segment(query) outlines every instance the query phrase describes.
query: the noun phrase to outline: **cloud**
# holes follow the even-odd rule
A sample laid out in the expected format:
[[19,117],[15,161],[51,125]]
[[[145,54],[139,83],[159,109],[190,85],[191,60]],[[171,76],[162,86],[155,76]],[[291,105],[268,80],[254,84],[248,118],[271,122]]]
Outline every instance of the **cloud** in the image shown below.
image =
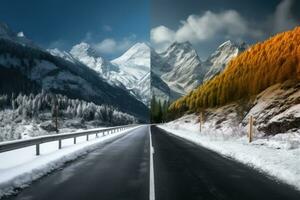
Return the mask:
[[156,43],[170,42],[174,40],[175,36],[175,32],[172,30],[164,26],[158,26],[158,27],[151,29],[150,36],[152,41]]
[[114,39],[108,38],[106,39],[105,39],[99,43],[95,45],[95,47],[99,52],[104,53],[113,53],[117,47],[117,43]]
[[155,44],[155,45],[158,50],[160,49],[164,49],[171,43],[175,40],[175,32],[172,30],[164,26],[159,26],[152,29],[151,28],[150,34],[150,38],[151,42]]
[[176,32],[176,40],[180,42],[191,40],[190,41],[198,42],[212,38],[217,34],[221,32],[227,35],[238,36],[245,35],[248,31],[247,22],[241,17],[237,11],[232,10],[228,10],[220,13],[214,13],[210,11],[206,11],[204,15],[200,16],[194,15],[189,16],[186,21],[183,21],[181,26]]
[[166,46],[172,42],[176,41],[180,42],[189,41],[194,44],[209,40],[221,36],[225,38],[241,38],[246,36],[257,37],[261,34],[260,31],[250,28],[248,23],[237,11],[233,10],[227,10],[219,13],[215,13],[211,11],[206,11],[202,16],[196,15],[190,15],[186,20],[182,21],[180,25],[177,30],[172,30],[167,27],[163,26],[159,26],[152,29],[150,33],[150,38],[152,42],[156,48],[160,49]]
[[283,0],[276,8],[273,18],[273,33],[282,32],[282,31],[290,29],[296,26],[297,24],[297,22],[293,17],[291,13],[292,6],[294,1],[292,0]]
[[98,43],[95,43],[91,45],[100,53],[107,54],[113,54],[126,50],[133,45],[136,38],[136,36],[135,35],[131,35],[128,37],[126,37],[118,41],[112,38],[107,38]]

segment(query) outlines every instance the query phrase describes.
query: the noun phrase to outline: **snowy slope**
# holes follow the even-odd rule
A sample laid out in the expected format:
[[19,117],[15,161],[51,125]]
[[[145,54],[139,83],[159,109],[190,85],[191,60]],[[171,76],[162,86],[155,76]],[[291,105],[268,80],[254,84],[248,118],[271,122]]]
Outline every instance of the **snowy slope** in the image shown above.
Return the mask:
[[196,52],[196,51],[189,42],[179,43],[176,42],[169,47],[166,51],[160,54],[161,57],[164,62],[169,64],[173,68],[168,72],[163,74],[161,77],[169,86],[174,91],[183,95],[186,94],[196,87],[200,85],[207,70],[204,65],[202,65],[201,61]]
[[[161,98],[165,97],[165,100],[174,100],[177,98],[186,94],[201,84],[204,76],[207,71],[206,66],[202,65],[200,58],[198,56],[196,51],[189,42],[179,43],[175,42],[165,51],[159,54],[152,50],[151,57],[151,68],[153,75],[155,79],[162,79],[155,83],[154,82],[153,94]],[[166,84],[169,88],[169,92],[168,90],[161,90],[160,88],[167,88],[163,85]],[[164,82],[164,84],[160,83]],[[168,93],[164,92],[168,91]]]
[[100,74],[101,76],[105,77],[109,76],[110,71],[118,71],[118,67],[113,65],[109,62],[107,61],[98,54],[95,49],[88,44],[84,42],[80,42],[82,43],[76,45],[71,49],[70,53],[73,57],[77,59],[86,65]]
[[[21,43],[17,38],[15,41],[14,34],[7,27],[1,24],[0,51],[0,67],[1,85],[0,90],[1,94],[10,94],[13,92],[17,94],[20,92],[27,93],[35,93],[39,92],[43,89],[49,91],[62,94],[72,98],[76,98],[90,102],[91,101],[97,104],[107,104],[115,107],[126,113],[132,114],[137,117],[144,120],[148,119],[148,108],[123,88],[111,85],[101,78],[96,72],[80,62],[69,61],[72,57],[64,52],[63,58],[52,55],[45,50],[33,47],[26,43]],[[21,40],[22,42],[28,40]]]
[[78,63],[78,60],[72,56],[69,52],[63,51],[61,51],[57,48],[53,48],[55,49],[47,49],[47,50],[51,55],[59,57],[71,62],[75,64]]
[[111,61],[114,64],[119,66],[121,70],[131,75],[137,79],[138,80],[142,79],[146,74],[150,72],[150,49],[148,45],[144,43],[136,43],[136,44],[126,51],[124,54],[117,58]]
[[136,43],[121,56],[111,61],[115,65],[119,66],[120,72],[120,77],[128,81],[123,80],[122,82],[125,83],[126,88],[133,91],[134,95],[148,106],[150,105],[150,48],[147,44],[143,43]]
[[[161,127],[169,132],[194,142],[205,147],[249,165],[296,187],[300,190],[300,158],[299,160],[300,149],[300,83],[296,81],[287,81],[286,83],[273,85],[257,95],[255,99],[249,100],[249,102],[236,102],[217,108],[210,108],[203,111],[203,124],[200,132],[199,116],[196,114],[187,115],[163,125]],[[249,144],[247,135],[249,128],[249,120],[250,114],[254,119],[254,126],[253,141]]]
[[0,22],[0,38],[3,39],[9,40],[20,44],[23,46],[26,46],[34,48],[40,48],[30,40],[27,38],[23,32],[16,33],[10,29],[8,25],[2,22]]
[[131,92],[131,94],[144,103],[144,104],[149,105],[150,93],[150,48],[144,43],[138,43],[133,46],[129,49],[122,55],[118,58],[115,59],[110,62],[101,57],[94,48],[90,45],[86,43],[81,43],[74,46],[70,52],[72,56],[89,67],[95,71],[103,78],[107,80],[110,84],[119,86]]
[[249,46],[244,43],[238,44],[231,41],[226,41],[218,47],[216,51],[207,59],[204,65],[208,66],[209,69],[207,73],[205,74],[204,81],[207,81],[211,79],[217,75],[224,70],[229,61],[235,57],[240,53],[248,48],[248,47]]
[[254,142],[248,144],[247,133],[244,127],[235,127],[224,123],[220,129],[215,129],[213,124],[211,124],[208,120],[202,128],[202,132],[200,134],[199,127],[198,116],[192,115],[186,115],[184,117],[160,126],[160,127],[173,134],[186,139],[211,150],[250,166],[273,177],[289,184],[300,190],[300,167],[299,169],[300,161],[299,157],[300,151],[300,132],[280,134],[275,136],[267,137],[257,133],[255,136]]
[[[245,43],[238,44],[228,41],[220,45],[214,53],[205,61],[201,61],[196,51],[189,42],[180,43],[176,42],[169,46],[165,52],[157,53],[153,48],[151,51],[151,69],[154,75],[155,79],[162,79],[153,85],[153,94],[166,100],[170,99],[172,101],[188,93],[206,81],[212,78],[224,70],[228,62],[248,47]],[[171,89],[166,93],[158,88],[162,87],[166,87],[162,85],[157,85],[163,82]]]

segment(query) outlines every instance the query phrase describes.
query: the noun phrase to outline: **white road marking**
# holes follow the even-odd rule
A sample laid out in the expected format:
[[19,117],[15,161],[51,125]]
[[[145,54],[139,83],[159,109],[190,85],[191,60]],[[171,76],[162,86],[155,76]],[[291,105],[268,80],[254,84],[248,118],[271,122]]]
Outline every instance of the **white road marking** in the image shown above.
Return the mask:
[[150,126],[149,125],[149,130],[150,146],[150,179],[149,177],[150,181],[150,185],[149,196],[149,200],[155,200],[155,193],[154,176],[154,172],[153,159],[154,149],[152,145],[151,130]]

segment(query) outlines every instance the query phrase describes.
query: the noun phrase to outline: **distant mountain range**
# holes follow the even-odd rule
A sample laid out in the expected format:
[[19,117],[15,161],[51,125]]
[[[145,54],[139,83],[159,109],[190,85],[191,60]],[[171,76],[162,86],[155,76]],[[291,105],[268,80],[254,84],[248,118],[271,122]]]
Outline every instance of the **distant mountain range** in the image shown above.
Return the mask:
[[[43,89],[67,95],[73,98],[77,98],[98,103],[110,104],[119,108],[123,111],[133,114],[140,117],[147,115],[150,104],[151,95],[155,95],[159,99],[172,101],[187,94],[204,82],[211,79],[224,70],[228,62],[248,47],[245,43],[238,44],[228,41],[219,46],[215,52],[206,60],[202,62],[193,46],[188,42],[180,43],[176,42],[170,45],[164,52],[158,53],[153,49],[144,43],[137,43],[127,50],[124,54],[117,58],[110,61],[105,59],[88,43],[82,42],[72,47],[70,52],[62,51],[58,49],[43,49],[30,40],[26,38],[23,32],[15,33],[5,24],[1,23],[0,26],[0,54],[1,76],[9,75],[2,80],[6,80],[9,76],[19,77],[16,81],[10,84],[10,79],[7,85],[1,88],[2,92],[17,92],[27,90],[30,92]],[[23,81],[21,85],[19,79]]]
[[60,57],[70,61],[76,63],[80,62],[87,66],[91,69],[98,73],[99,76],[104,79],[112,85],[125,89],[146,105],[149,106],[150,92],[150,49],[148,45],[144,43],[138,43],[134,45],[122,55],[118,58],[111,61],[108,61],[101,57],[94,48],[90,45],[84,42],[76,45],[72,48],[70,52],[63,52],[57,49],[50,49],[48,50],[52,55]]
[[224,70],[228,62],[235,57],[241,52],[248,48],[248,45],[244,43],[238,44],[231,41],[226,41],[225,43],[221,44],[213,54],[205,61],[201,61],[196,51],[191,44],[192,43],[186,42],[180,43],[176,42],[172,44],[162,53],[157,53],[152,48],[151,55],[151,61],[152,79],[156,80],[152,85],[152,95],[153,95],[162,100],[168,100],[172,101],[180,97],[185,95],[206,81],[210,80]]
[[[104,104],[113,106],[124,112],[131,114],[144,121],[148,120],[148,107],[138,99],[136,92],[140,95],[147,95],[147,90],[138,88],[139,81],[149,82],[149,92],[150,90],[150,81],[145,78],[147,74],[146,69],[149,68],[142,58],[140,60],[129,53],[136,49],[137,53],[141,53],[140,48],[148,48],[143,44],[137,44],[126,54],[115,60],[114,64],[101,58],[88,44],[84,43],[74,46],[71,52],[64,52],[57,49],[53,49],[48,51],[43,49],[25,37],[23,33],[14,33],[5,23],[0,23],[0,76],[1,82],[0,93],[10,95],[13,93],[35,93],[43,90],[66,95],[70,98],[75,98],[98,104]],[[131,68],[137,67],[143,65],[142,72],[134,76],[134,69],[130,75]],[[130,86],[130,92],[127,90]]]

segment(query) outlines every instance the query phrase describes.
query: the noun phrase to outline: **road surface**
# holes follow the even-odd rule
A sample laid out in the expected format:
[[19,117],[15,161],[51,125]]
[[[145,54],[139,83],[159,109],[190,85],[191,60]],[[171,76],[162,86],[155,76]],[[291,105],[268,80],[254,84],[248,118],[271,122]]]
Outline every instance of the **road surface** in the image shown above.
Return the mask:
[[17,196],[9,198],[15,200],[103,200],[144,200],[149,199],[149,138],[148,127],[146,126],[133,130],[131,133],[120,136],[116,139],[100,144],[98,148],[87,155],[74,162],[70,163],[62,169],[56,171],[34,183],[20,192]]
[[249,200],[300,200],[300,193],[289,186],[275,181],[256,171],[246,166],[215,153],[200,146],[170,134],[156,127],[151,127],[152,137],[152,141],[155,153],[154,156],[155,195],[157,200]]
[[[300,200],[300,193],[288,185],[273,180],[265,175],[237,162],[232,160],[166,132],[152,125],[152,144],[154,148],[154,180],[155,198],[157,200],[253,200]],[[62,168],[37,181],[14,196],[6,198],[10,200],[149,200],[150,147],[149,128],[144,126],[100,144],[98,148],[87,155],[66,165]]]

